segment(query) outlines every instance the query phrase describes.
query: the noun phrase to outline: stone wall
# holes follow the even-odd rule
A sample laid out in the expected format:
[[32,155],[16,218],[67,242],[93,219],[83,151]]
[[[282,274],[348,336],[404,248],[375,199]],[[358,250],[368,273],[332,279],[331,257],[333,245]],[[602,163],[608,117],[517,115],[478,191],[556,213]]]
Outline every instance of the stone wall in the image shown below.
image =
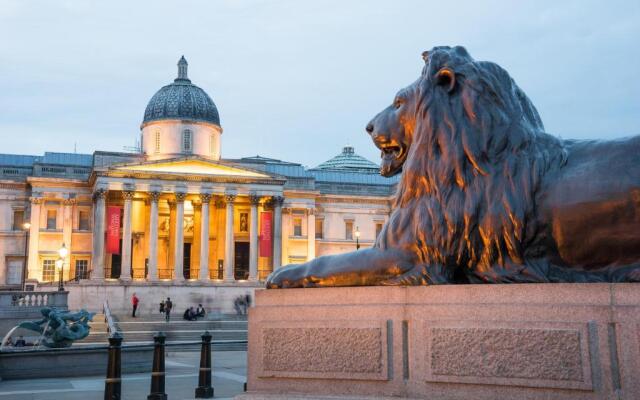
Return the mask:
[[208,313],[234,313],[233,301],[238,296],[248,294],[254,299],[254,292],[259,284],[240,283],[225,285],[192,283],[176,284],[170,281],[151,284],[144,282],[133,282],[125,283],[117,281],[98,284],[88,281],[80,284],[64,286],[69,292],[69,309],[74,310],[82,308],[95,312],[102,312],[103,303],[107,299],[112,313],[118,315],[131,313],[131,297],[135,292],[140,301],[138,311],[139,315],[159,314],[159,303],[170,296],[175,307],[173,311],[176,316],[181,313],[189,306],[197,306],[200,302],[204,306]]
[[390,396],[437,399],[640,399],[640,382],[636,378],[640,372],[640,284],[537,284],[532,285],[472,285],[417,287],[376,287],[270,290],[257,292],[256,305],[249,315],[249,337],[248,394],[240,398],[271,398],[280,394],[300,394],[318,398],[322,396]]

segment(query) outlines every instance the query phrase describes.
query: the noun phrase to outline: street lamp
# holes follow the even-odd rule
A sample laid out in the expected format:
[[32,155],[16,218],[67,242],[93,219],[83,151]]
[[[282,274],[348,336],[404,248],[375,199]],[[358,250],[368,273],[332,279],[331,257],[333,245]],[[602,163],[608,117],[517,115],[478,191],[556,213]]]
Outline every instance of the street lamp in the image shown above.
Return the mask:
[[58,269],[59,275],[59,280],[58,291],[64,291],[63,282],[63,270],[65,259],[68,254],[68,250],[65,245],[64,242],[61,247],[58,251],[59,255],[59,259],[56,262],[56,268]]
[[59,276],[58,291],[64,291],[63,282],[63,266],[64,262],[62,258],[58,258],[55,263]]
[[359,241],[360,234],[361,234],[358,227],[356,225],[355,237],[356,235],[356,250],[359,250],[360,246]]
[[22,227],[25,232],[25,250],[23,266],[22,277],[22,291],[26,291],[26,279],[28,260],[28,247],[29,239],[31,224],[28,222],[24,222],[22,226]]

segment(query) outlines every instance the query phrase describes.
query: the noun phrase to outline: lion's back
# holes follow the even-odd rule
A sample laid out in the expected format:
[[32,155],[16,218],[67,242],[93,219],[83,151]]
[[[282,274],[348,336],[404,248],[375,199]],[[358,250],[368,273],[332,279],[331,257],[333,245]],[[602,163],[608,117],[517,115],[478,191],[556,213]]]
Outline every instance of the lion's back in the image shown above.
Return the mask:
[[548,176],[541,206],[542,216],[548,223],[549,235],[552,239],[557,250],[557,263],[593,269],[614,265],[626,265],[640,260],[640,136],[611,141],[567,141],[568,158],[566,164],[556,172]]

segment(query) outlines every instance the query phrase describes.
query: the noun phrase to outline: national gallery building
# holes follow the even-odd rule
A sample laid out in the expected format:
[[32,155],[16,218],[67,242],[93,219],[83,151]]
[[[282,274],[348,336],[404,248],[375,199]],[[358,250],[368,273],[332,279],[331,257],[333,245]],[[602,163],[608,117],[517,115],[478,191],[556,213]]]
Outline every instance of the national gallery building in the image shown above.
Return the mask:
[[103,301],[117,302],[124,309],[132,292],[156,305],[167,294],[186,301],[214,302],[217,295],[225,299],[261,285],[270,272],[284,264],[303,262],[318,256],[345,252],[371,246],[390,213],[390,203],[397,179],[380,177],[377,165],[357,155],[352,147],[344,147],[340,154],[314,168],[305,168],[301,164],[257,156],[237,159],[221,158],[222,129],[218,111],[212,99],[188,78],[186,59],[179,60],[177,78],[154,94],[146,108],[141,125],[141,146],[138,152],[46,153],[42,156],[0,154],[0,287],[7,289],[55,290],[60,280],[70,293],[70,306],[95,308]]

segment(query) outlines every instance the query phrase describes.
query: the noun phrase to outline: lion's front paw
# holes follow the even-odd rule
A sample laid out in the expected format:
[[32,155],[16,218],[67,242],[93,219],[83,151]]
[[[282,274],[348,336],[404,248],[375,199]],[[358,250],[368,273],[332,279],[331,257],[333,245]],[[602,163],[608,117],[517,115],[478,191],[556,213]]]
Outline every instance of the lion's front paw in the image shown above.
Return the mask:
[[297,288],[309,286],[305,284],[306,278],[306,269],[304,265],[289,265],[276,270],[271,273],[267,279],[266,284],[266,288],[270,289],[283,288]]

